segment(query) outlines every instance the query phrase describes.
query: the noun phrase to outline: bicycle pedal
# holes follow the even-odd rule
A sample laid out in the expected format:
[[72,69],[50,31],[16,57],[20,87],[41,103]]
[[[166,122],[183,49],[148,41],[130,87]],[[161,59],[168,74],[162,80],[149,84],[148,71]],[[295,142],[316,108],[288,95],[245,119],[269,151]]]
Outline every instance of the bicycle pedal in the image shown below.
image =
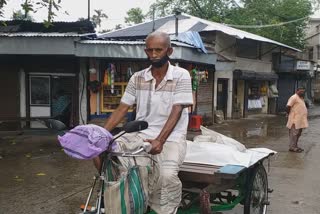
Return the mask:
[[[88,205],[86,211],[91,211],[92,210],[92,206]],[[83,203],[80,207],[81,210],[84,211],[85,206]]]

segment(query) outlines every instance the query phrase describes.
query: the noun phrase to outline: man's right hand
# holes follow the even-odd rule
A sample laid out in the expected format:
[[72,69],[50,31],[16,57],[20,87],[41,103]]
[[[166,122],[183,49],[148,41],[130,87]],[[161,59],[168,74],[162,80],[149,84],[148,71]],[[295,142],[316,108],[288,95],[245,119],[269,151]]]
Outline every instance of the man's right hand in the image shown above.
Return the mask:
[[163,144],[165,144],[160,141],[161,140],[155,139],[147,139],[143,141],[145,142],[149,142],[152,146],[152,147],[149,153],[153,155],[159,154],[161,153],[163,149]]

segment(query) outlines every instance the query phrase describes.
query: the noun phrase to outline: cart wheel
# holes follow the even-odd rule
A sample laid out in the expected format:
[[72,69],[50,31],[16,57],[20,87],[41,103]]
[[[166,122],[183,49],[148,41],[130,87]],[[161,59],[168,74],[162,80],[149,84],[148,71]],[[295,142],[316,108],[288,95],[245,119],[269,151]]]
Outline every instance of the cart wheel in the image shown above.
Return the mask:
[[248,181],[247,185],[247,190],[246,197],[244,203],[244,214],[265,214],[266,212],[266,207],[268,200],[268,180],[266,171],[263,165],[259,164],[258,166],[254,168]]

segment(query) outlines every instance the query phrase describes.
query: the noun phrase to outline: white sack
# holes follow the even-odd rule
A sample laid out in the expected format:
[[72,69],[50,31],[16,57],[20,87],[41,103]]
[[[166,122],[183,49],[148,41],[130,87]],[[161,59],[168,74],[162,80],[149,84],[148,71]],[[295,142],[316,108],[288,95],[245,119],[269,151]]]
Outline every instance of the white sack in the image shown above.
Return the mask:
[[244,152],[246,149],[246,147],[242,144],[234,139],[221,134],[212,130],[208,129],[203,126],[200,127],[202,134],[203,135],[196,136],[193,141],[196,142],[210,142],[228,145],[241,152]]

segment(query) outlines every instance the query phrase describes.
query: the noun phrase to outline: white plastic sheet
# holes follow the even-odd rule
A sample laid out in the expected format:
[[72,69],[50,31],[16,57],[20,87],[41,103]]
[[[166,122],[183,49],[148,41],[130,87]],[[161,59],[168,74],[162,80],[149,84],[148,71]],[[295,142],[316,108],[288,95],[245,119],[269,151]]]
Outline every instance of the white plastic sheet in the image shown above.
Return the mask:
[[196,136],[193,141],[196,142],[210,142],[227,145],[232,147],[237,150],[241,152],[246,150],[246,147],[242,144],[234,139],[226,136],[217,132],[204,127],[205,126],[202,126],[200,127],[202,135]]
[[238,165],[248,167],[254,164],[260,160],[268,156],[273,153],[275,154],[276,152],[272,150],[265,148],[256,148],[246,149],[244,145],[237,141],[233,139],[223,135],[217,132],[201,127],[202,135],[197,136],[194,141],[187,141],[187,151],[186,156],[184,162],[188,163],[192,163],[207,164],[217,166],[234,165]]
[[248,167],[252,165],[271,154],[276,152],[272,150],[266,148],[262,148],[246,149],[245,151],[241,152],[230,146],[222,144],[209,142],[197,142],[187,141],[187,151],[186,156],[184,162],[188,163],[192,163],[207,164],[217,166],[234,165],[238,165]]

